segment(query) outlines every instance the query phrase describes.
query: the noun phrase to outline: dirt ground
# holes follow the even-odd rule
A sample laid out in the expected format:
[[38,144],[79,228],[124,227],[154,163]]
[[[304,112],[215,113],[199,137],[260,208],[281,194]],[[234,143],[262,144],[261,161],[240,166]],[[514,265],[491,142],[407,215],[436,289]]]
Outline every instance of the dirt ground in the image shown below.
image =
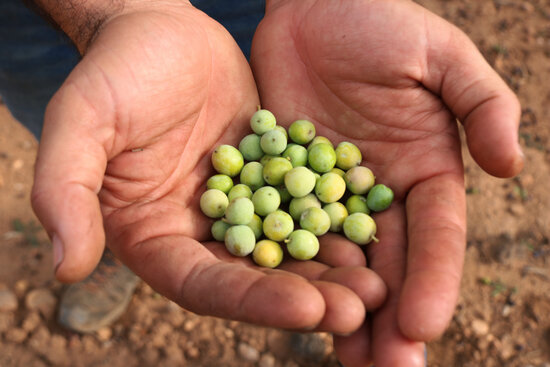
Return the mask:
[[[465,267],[460,299],[450,327],[443,337],[428,346],[429,366],[438,367],[500,366],[550,367],[550,193],[550,120],[550,14],[550,0],[419,0],[421,4],[455,24],[470,36],[487,59],[519,96],[523,109],[520,134],[527,160],[525,171],[515,179],[498,179],[490,177],[477,167],[465,150],[469,229]],[[256,366],[260,367],[337,366],[328,334],[314,334],[310,337],[192,314],[167,301],[144,284],[140,285],[126,313],[113,325],[92,334],[82,335],[66,331],[55,323],[55,311],[62,287],[52,276],[50,246],[30,208],[29,199],[37,141],[10,116],[4,105],[0,107],[0,367],[31,366],[126,366]]]

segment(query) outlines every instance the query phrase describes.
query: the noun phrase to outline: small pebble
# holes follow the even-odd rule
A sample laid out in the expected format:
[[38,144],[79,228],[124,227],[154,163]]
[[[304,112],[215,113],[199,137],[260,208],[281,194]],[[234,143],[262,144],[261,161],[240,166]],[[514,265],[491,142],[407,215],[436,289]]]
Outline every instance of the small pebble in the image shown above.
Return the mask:
[[0,312],[10,312],[15,311],[18,307],[18,303],[16,294],[12,291],[8,289],[0,289]]
[[110,340],[112,336],[112,329],[106,326],[101,328],[96,331],[96,335],[99,341],[104,342]]
[[29,140],[24,140],[20,143],[20,147],[24,150],[31,150],[34,146],[33,141]]
[[515,203],[510,206],[510,212],[514,215],[520,217],[524,215],[525,215],[525,208],[522,204],[516,203]]
[[477,346],[480,351],[484,351],[488,348],[490,343],[487,339],[488,338],[482,338],[478,341]]
[[15,293],[17,296],[22,298],[25,294],[27,291],[29,287],[29,283],[28,280],[24,279],[20,279],[22,280],[19,280],[15,283],[14,288]]
[[198,358],[200,356],[200,352],[198,348],[194,346],[192,346],[188,348],[187,347],[186,354],[189,358],[194,359]]
[[10,329],[15,323],[15,313],[0,313],[0,333],[4,332]]
[[534,12],[535,8],[531,3],[527,2],[522,2],[520,6],[522,10],[528,13],[530,13]]
[[53,316],[57,302],[57,299],[49,289],[41,288],[32,290],[28,293],[25,299],[25,304],[28,310],[40,312],[46,319],[50,319]]
[[238,353],[241,357],[242,358],[247,361],[254,362],[258,361],[260,357],[258,350],[257,350],[248,344],[240,342],[238,346]]
[[483,320],[479,319],[476,319],[472,321],[471,326],[475,335],[480,336],[486,335],[489,331],[489,327],[488,323]]
[[512,307],[508,305],[504,305],[503,309],[502,310],[502,315],[503,317],[507,317],[511,314],[512,310]]
[[196,320],[186,320],[183,327],[186,332],[188,332],[194,329],[196,324]]
[[185,357],[182,351],[178,346],[173,344],[170,344],[165,347],[161,349],[161,350],[166,357],[169,362],[170,365],[175,366],[183,366],[185,361]]
[[224,336],[229,339],[232,339],[234,336],[234,331],[230,329],[226,329],[228,328],[224,329]]
[[506,334],[501,341],[501,345],[499,349],[498,348],[498,352],[500,356],[503,360],[507,360],[511,358],[516,354],[515,347],[511,336],[507,335]]
[[24,163],[25,162],[21,159],[16,159],[12,164],[12,169],[15,171],[19,170],[23,167]]
[[157,364],[160,357],[160,353],[157,348],[148,347],[144,347],[140,352],[141,357],[146,364],[149,365],[155,365]]
[[22,324],[22,327],[25,331],[30,332],[34,331],[40,324],[41,323],[41,319],[39,314],[38,313],[33,311],[28,314],[24,320]]
[[5,334],[5,337],[7,341],[15,343],[22,343],[27,337],[28,333],[24,330],[21,328],[11,328],[13,329],[9,329]]
[[65,349],[66,348],[68,343],[66,338],[64,336],[57,334],[52,334],[50,340],[50,346],[55,350]]
[[276,362],[275,357],[272,355],[268,353],[264,354],[260,357],[260,358],[258,366],[261,367],[274,367]]

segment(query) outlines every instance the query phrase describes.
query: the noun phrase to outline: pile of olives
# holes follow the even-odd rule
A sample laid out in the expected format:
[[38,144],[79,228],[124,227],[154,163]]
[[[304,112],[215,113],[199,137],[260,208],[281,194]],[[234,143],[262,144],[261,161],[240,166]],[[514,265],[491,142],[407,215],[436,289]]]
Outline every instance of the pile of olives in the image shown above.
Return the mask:
[[314,124],[307,120],[295,120],[288,129],[276,124],[276,118],[269,110],[258,108],[249,122],[253,133],[244,137],[237,148],[229,145],[219,145],[212,154],[211,161],[217,174],[209,178],[206,185],[207,189],[200,198],[200,208],[206,216],[217,219],[210,229],[215,240],[224,242],[228,251],[235,256],[246,256],[252,254],[252,258],[258,265],[273,268],[279,265],[284,257],[283,245],[292,258],[306,260],[313,258],[319,251],[318,237],[328,232],[343,232],[348,239],[360,245],[376,240],[376,224],[369,213],[383,211],[391,205],[394,195],[392,190],[383,184],[375,184],[375,176],[369,168],[361,166],[362,154],[357,146],[349,142],[340,142],[335,149],[330,140],[322,136],[317,136]]

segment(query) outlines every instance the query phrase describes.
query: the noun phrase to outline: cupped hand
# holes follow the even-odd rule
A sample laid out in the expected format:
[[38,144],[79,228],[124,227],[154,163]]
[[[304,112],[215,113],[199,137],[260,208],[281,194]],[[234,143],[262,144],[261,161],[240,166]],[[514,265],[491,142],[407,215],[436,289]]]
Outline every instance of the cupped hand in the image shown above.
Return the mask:
[[465,195],[460,144],[456,118],[464,125],[469,150],[480,166],[493,176],[506,177],[518,174],[524,162],[516,139],[520,108],[516,97],[484,60],[470,40],[458,29],[412,2],[403,0],[342,1],[320,0],[270,0],[267,5],[266,15],[256,33],[252,48],[251,61],[263,106],[272,110],[284,125],[303,117],[317,124],[319,134],[327,136],[333,141],[352,141],[364,152],[364,163],[374,171],[377,181],[393,188],[397,199],[388,211],[375,215],[380,242],[369,244],[366,251],[370,267],[383,278],[388,287],[388,300],[356,333],[347,337],[335,337],[336,351],[345,366],[365,366],[373,360],[377,367],[394,366],[422,366],[424,362],[423,342],[439,336],[448,325],[457,300],[465,248]]
[[[128,7],[105,21],[80,62],[47,107],[44,130],[39,150],[32,196],[34,209],[53,241],[57,279],[67,282],[80,281],[94,269],[107,243],[113,253],[155,289],[184,307],[197,313],[292,329],[310,329],[349,333],[362,325],[366,308],[379,307],[385,296],[385,286],[378,276],[363,267],[365,259],[362,254],[343,271],[321,263],[303,263],[298,269],[316,268],[318,272],[317,280],[312,282],[290,272],[266,271],[229,259],[222,244],[209,242],[211,221],[199,211],[199,201],[207,179],[212,173],[210,154],[219,143],[237,145],[240,139],[250,131],[249,120],[260,101],[249,65],[230,35],[217,23],[184,1],[142,3]],[[357,279],[361,281],[360,289],[354,292]]]

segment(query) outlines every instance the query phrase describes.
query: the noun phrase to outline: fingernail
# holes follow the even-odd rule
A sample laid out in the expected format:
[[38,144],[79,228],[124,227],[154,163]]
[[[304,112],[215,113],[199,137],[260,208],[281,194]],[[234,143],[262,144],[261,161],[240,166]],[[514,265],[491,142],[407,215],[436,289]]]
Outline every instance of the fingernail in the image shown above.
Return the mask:
[[60,239],[56,233],[52,237],[53,252],[54,272],[56,272],[63,259],[64,255],[64,250],[62,241]]
[[525,155],[522,148],[518,144],[518,159],[517,157],[514,163],[515,165],[515,171],[519,173],[523,168],[525,163]]

